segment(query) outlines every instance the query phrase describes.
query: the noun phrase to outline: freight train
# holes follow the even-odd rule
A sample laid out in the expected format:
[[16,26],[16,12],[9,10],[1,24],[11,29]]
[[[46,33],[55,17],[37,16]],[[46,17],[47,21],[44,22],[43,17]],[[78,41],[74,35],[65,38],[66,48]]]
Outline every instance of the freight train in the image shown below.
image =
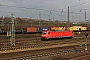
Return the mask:
[[[72,26],[68,29],[66,27],[62,27],[50,26],[33,26],[27,27],[17,26],[19,27],[15,27],[15,33],[23,34],[24,32],[24,34],[27,33],[42,33],[43,30],[66,30],[67,29],[67,30],[80,31],[88,31],[86,30],[90,31],[90,27],[80,26]],[[4,27],[0,27],[0,34],[7,33],[9,30],[10,32],[10,27],[7,27],[9,28],[2,26]]]
[[74,36],[74,34],[72,30],[63,30],[59,31],[43,31],[42,33],[41,40],[48,40],[54,38],[73,38]]

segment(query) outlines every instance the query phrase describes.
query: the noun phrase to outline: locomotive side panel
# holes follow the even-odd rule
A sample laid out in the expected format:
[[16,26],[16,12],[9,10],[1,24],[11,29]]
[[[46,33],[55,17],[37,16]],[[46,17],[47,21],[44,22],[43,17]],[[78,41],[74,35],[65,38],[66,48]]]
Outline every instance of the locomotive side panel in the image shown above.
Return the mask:
[[44,39],[45,37],[45,39],[58,38],[64,38],[69,37],[73,38],[74,36],[74,35],[73,31],[69,30],[71,31],[67,30],[69,31],[44,31],[45,34],[42,33],[42,39]]

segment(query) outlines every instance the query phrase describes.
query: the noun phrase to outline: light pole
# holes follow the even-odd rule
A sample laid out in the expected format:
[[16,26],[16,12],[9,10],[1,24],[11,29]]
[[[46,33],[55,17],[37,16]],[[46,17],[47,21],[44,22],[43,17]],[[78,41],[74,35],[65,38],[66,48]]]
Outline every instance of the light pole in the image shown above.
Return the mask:
[[86,23],[86,9],[85,11],[85,25]]
[[4,16],[2,16],[2,26],[4,26]]
[[[87,30],[84,35],[85,35],[86,38],[85,47],[86,52],[88,50],[87,45],[87,37],[88,35]],[[87,19],[86,12],[86,8],[85,10],[85,23],[87,27],[87,22],[86,21],[87,21],[86,17]]]
[[68,7],[68,20],[67,24],[68,30],[70,30],[70,26],[69,15],[69,5]]

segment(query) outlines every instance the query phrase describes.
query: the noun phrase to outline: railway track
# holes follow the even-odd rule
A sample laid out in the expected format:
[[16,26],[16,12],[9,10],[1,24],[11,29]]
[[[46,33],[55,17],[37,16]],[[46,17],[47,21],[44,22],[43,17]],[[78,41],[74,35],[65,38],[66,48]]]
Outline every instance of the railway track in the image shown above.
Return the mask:
[[[76,59],[80,60],[83,60],[84,57],[84,60],[85,60],[90,59],[89,56],[90,58],[90,51],[88,52],[82,53],[78,53],[78,55],[72,56],[71,56],[68,58],[66,59],[71,60],[78,60]],[[86,58],[87,59],[85,59],[85,58]]]
[[[61,42],[65,41],[69,42],[72,40],[72,41],[76,40],[74,41],[80,40],[78,41],[83,40],[85,40],[85,37],[74,37],[74,39],[62,39],[58,39],[55,41],[59,40],[60,42],[63,41]],[[31,40],[16,40],[16,44],[20,43],[24,44],[22,43],[27,43],[36,42],[40,42],[42,40],[38,39],[40,40],[36,39],[36,40],[31,39],[33,40],[29,39]],[[9,41],[4,40],[6,41],[3,40],[2,42],[0,39],[0,46],[3,45],[9,45]],[[53,39],[53,41],[54,41],[54,40]],[[44,40],[44,42],[45,42],[45,41]],[[69,40],[70,40],[70,41],[69,41]]]
[[[14,46],[9,46],[9,44],[8,43],[2,44],[0,42],[1,47],[0,45],[0,60],[32,60],[43,59],[44,60],[45,57],[46,59],[47,60],[50,56],[52,58],[54,56],[62,56],[70,54],[71,55],[73,53],[77,53],[78,51],[81,52],[81,46],[79,45],[83,45],[85,49],[84,43],[85,44],[86,43],[85,40],[87,39],[83,38],[81,38],[77,39],[79,38],[75,38],[73,39],[65,39],[61,40],[63,39],[59,40],[47,41],[38,41],[34,42],[20,41],[16,42],[16,45]],[[40,53],[42,50],[45,50],[47,52]],[[88,39],[88,46],[90,44],[89,37]],[[73,46],[78,46],[78,48],[77,48]],[[53,50],[51,49],[56,49],[56,50],[51,51]],[[61,49],[58,50],[59,47]],[[84,51],[83,48],[82,51]],[[37,51],[40,50],[39,52]],[[50,52],[49,50],[50,48]],[[70,48],[71,47],[73,48]],[[74,49],[75,48],[77,49]]]
[[[29,42],[23,43],[21,42],[17,42],[15,46],[10,46],[6,44],[7,45],[1,45],[0,47],[0,51],[4,51],[15,50],[26,49],[37,48],[41,47],[39,48],[44,47],[45,48],[51,46],[55,46],[53,47],[57,46],[61,46],[66,44],[68,46],[67,44],[71,44],[72,42],[73,45],[77,45],[75,44],[80,45],[87,43],[84,41],[86,40],[79,40],[81,39],[77,40],[79,39],[75,40],[70,39],[68,40],[62,40],[64,41],[60,40],[49,41],[45,41],[33,42]],[[89,39],[88,42],[90,42]],[[78,41],[78,42],[77,43],[77,41]]]
[[78,51],[79,52],[74,52],[71,54],[67,54],[63,56],[55,57],[52,58],[52,60],[90,60],[90,49],[88,52],[84,52]]
[[[86,53],[85,50],[80,48],[80,46],[74,45],[74,46],[68,46],[67,48],[65,45],[64,47],[57,47],[57,48],[47,48],[47,49],[39,49],[39,50],[34,50],[34,51],[31,50],[30,51],[22,51],[22,52],[17,52],[15,53],[15,52],[12,52],[12,53],[0,54],[0,60],[42,60],[43,59],[44,60],[45,59],[45,60],[48,60],[50,58],[52,59],[54,56],[59,56],[60,57],[60,56],[62,57],[63,56],[64,59],[68,59],[69,60],[69,59],[74,59],[75,57],[78,58],[85,55],[88,55],[88,54],[86,54],[87,52]],[[90,45],[88,46],[89,49],[87,50],[90,51],[90,47],[89,47]],[[73,55],[73,54],[79,54],[79,55]],[[81,54],[83,53],[84,55],[80,55]],[[84,48],[84,46],[83,47]],[[66,57],[66,56],[68,56]],[[73,55],[73,56],[72,55]]]
[[[41,41],[41,33],[37,34],[16,34],[15,39],[16,37],[16,41],[22,41],[20,42],[25,41]],[[9,37],[8,37],[5,35],[1,35],[0,40],[0,42],[9,42]],[[75,32],[74,31],[75,35],[74,37],[76,38],[80,38],[85,37],[84,34],[84,32],[81,32],[81,34],[79,34]],[[88,33],[90,33],[89,31]],[[90,37],[89,35],[88,37]],[[34,37],[35,37],[35,38],[34,39]]]

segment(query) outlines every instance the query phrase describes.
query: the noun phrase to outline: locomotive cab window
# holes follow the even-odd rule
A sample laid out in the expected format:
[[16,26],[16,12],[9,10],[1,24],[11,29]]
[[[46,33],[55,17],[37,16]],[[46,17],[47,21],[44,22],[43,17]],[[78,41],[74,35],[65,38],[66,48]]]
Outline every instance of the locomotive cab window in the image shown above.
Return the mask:
[[47,33],[50,34],[50,32]]
[[72,32],[73,34],[73,31]]
[[46,32],[42,32],[42,34],[46,34]]

